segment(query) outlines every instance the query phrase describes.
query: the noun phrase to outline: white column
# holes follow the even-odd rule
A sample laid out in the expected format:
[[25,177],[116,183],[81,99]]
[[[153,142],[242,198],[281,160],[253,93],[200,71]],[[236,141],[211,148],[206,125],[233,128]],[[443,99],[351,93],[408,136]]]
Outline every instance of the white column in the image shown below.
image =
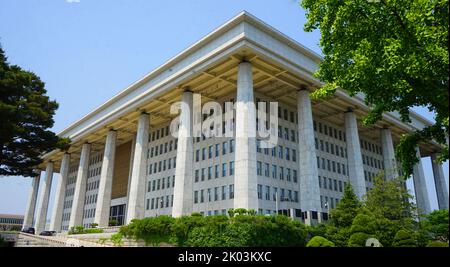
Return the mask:
[[28,202],[24,219],[23,228],[28,227],[32,227],[33,225],[34,218],[37,199],[40,180],[40,174],[35,177],[31,178],[32,182],[31,187],[29,193],[29,198]]
[[380,130],[381,141],[383,157],[384,166],[385,172],[385,176],[388,180],[396,178],[398,175],[396,162],[395,153],[392,137],[391,130],[387,128],[385,128]]
[[78,169],[72,206],[69,224],[69,228],[77,226],[82,225],[85,199],[87,181],[89,162],[90,155],[91,145],[87,143],[82,145],[80,160]]
[[349,178],[351,184],[353,188],[356,195],[361,199],[364,195],[366,193],[366,189],[364,173],[362,157],[356,116],[353,111],[350,110],[345,113],[345,120],[346,140],[348,160]]
[[238,67],[237,87],[236,108],[236,138],[234,188],[235,188],[234,203],[234,208],[241,208],[258,210],[257,184],[256,161],[256,113],[253,92],[253,86],[252,65],[248,62],[241,62]]
[[149,129],[150,123],[149,114],[143,113],[139,116],[136,140],[133,159],[132,172],[129,194],[126,220],[126,224],[130,223],[132,219],[140,219],[144,217],[144,211],[146,176],[146,163],[147,159],[146,154],[148,149]]
[[299,90],[297,100],[298,122],[299,142],[298,146],[299,154],[299,158],[298,162],[299,166],[300,205],[302,212],[307,214],[304,222],[309,225],[313,224],[312,217],[312,212],[317,212],[318,219],[320,216],[321,207],[320,196],[320,189],[318,179],[318,174],[313,123],[311,103],[308,90]]
[[107,135],[105,145],[100,177],[98,196],[98,200],[96,206],[96,210],[95,214],[94,223],[97,223],[99,227],[108,227],[110,208],[114,166],[115,158],[116,146],[117,132],[113,130],[110,130]]
[[440,209],[449,209],[449,201],[448,186],[446,183],[443,169],[442,164],[436,162],[438,155],[436,154],[432,154],[431,157],[433,172],[437,197],[439,210]]
[[37,212],[37,216],[35,228],[35,233],[38,234],[43,231],[45,230],[48,208],[50,194],[53,174],[53,164],[52,162],[48,162],[46,167],[45,180],[43,185],[42,192],[40,195],[40,200]]
[[193,139],[192,135],[193,125],[193,93],[189,91],[184,91],[182,97],[182,101],[179,124],[178,137],[177,152],[175,176],[174,196],[172,214],[173,217],[178,217],[191,214],[193,210],[193,183],[192,176],[193,168],[192,170],[193,162]]
[[419,214],[424,215],[429,214],[431,210],[430,205],[424,172],[421,160],[420,149],[416,146],[416,155],[419,160],[419,162],[413,166],[413,179],[417,205]]
[[62,158],[60,170],[60,178],[57,186],[57,190],[53,210],[53,214],[50,226],[50,230],[59,232],[61,229],[62,217],[64,206],[64,201],[69,170],[70,160],[70,154],[65,153]]

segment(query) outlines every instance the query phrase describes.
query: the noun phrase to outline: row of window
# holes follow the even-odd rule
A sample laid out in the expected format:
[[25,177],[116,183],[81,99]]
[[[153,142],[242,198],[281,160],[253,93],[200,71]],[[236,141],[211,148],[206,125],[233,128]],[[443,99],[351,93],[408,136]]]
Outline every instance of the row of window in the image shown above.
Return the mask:
[[91,169],[88,171],[88,175],[87,178],[89,178],[100,175],[101,171],[101,166],[99,166],[99,167]]
[[163,137],[171,135],[170,134],[170,130],[169,126],[166,126],[166,127],[159,129],[156,130],[151,133],[149,138],[152,142],[158,140]]
[[382,155],[382,151],[381,147],[373,143],[371,143],[367,141],[360,139],[360,143],[361,149],[368,150],[366,151],[372,152],[377,154]]
[[164,196],[148,199],[146,201],[146,210],[151,210],[161,208],[166,208],[173,207],[173,195],[166,195],[168,196]]
[[67,185],[74,184],[76,181],[76,174],[73,176],[69,176],[67,181]]
[[96,195],[89,195],[85,197],[84,205],[85,204],[86,205],[94,203],[98,202],[97,201],[98,194],[94,194]]
[[169,170],[173,168],[176,168],[176,157],[175,157],[167,159],[152,163],[151,162],[148,166],[148,174],[157,173],[163,171]]
[[73,187],[71,188],[66,190],[65,195],[65,197],[68,197],[74,195],[74,193],[75,187]]
[[347,158],[347,149],[341,146],[334,144],[328,142],[317,138],[315,138],[315,146],[316,150],[319,150],[323,152],[329,153],[333,155],[339,156],[343,158]]
[[[70,219],[70,214],[72,213],[68,212],[65,212],[67,213],[63,213],[62,217],[62,221],[69,221]],[[67,230],[68,228],[68,226],[66,226],[66,229],[64,229],[64,227],[61,228],[64,230]]]
[[161,189],[170,188],[171,186],[174,187],[175,183],[175,175],[174,175],[171,177],[157,179],[150,181],[148,181],[147,192],[156,191]]
[[[271,175],[273,179],[277,179],[278,178],[281,180],[285,180],[289,182],[290,182],[292,178],[292,181],[297,184],[298,178],[297,170],[288,168],[286,168],[272,164],[272,168]],[[263,176],[263,165],[264,167],[264,176],[269,177],[270,177],[270,164],[268,163],[263,163],[259,161],[257,161],[257,175],[262,176]]]
[[285,127],[283,128],[282,126],[278,126],[278,136],[280,139],[284,139],[288,141],[290,141],[296,143],[298,138],[297,139],[298,133],[298,132],[289,129]]
[[99,185],[99,182],[101,181],[97,180],[95,181],[94,181],[87,183],[87,187],[86,191],[88,191],[98,189]]
[[346,182],[342,183],[342,181],[338,181],[338,180],[325,177],[318,176],[319,186],[319,187],[324,189],[333,190],[337,192],[343,192],[343,188],[346,186]]
[[97,164],[98,163],[102,161],[103,155],[101,154],[99,154],[95,156],[90,158],[89,165]]
[[[194,172],[194,182],[205,181],[206,176],[208,180],[210,180],[214,177],[215,178],[219,178],[219,166],[217,163],[214,167],[214,174],[213,171],[213,166],[209,166],[208,168],[196,169]],[[221,176],[223,177],[230,176],[234,175],[235,169],[234,161],[230,161],[228,165],[227,163],[222,163]]]
[[148,151],[147,158],[151,158],[156,157],[159,155],[161,155],[172,151],[177,149],[177,139],[173,140],[171,140],[163,144],[157,145],[148,149]]
[[206,202],[216,201],[230,199],[234,199],[234,184],[230,184],[230,185],[199,190],[194,191],[194,203],[204,203],[206,198]]
[[367,155],[362,155],[362,160],[364,165],[365,165],[379,169],[384,169],[384,162],[378,159],[372,158],[374,157],[370,157]]
[[[214,157],[218,157],[220,154],[220,146],[222,149],[221,148],[222,155],[226,155],[229,149],[229,153],[234,153],[235,143],[234,139],[231,139],[231,140],[224,142],[221,145],[220,143],[213,145],[208,146],[210,147],[205,147],[201,149],[202,150],[198,149],[195,151],[195,161],[198,162],[200,161],[200,157],[202,161],[203,160],[210,159]],[[201,158],[200,156],[200,150],[201,151]]]
[[335,208],[338,204],[340,199],[326,196],[320,196],[321,205],[322,209],[327,208]]
[[[264,193],[264,199],[267,200],[277,201],[277,197],[278,197],[278,201],[285,202],[293,202],[298,203],[299,201],[299,192],[288,189],[280,188],[280,194],[278,194],[278,189],[277,187],[273,187],[272,191],[270,186],[265,186],[258,184],[257,187],[257,191],[258,199],[263,199],[263,195]],[[263,188],[265,189],[263,193],[263,189]]]
[[0,218],[0,223],[5,224],[21,224],[19,225],[23,224],[23,219],[17,218]]
[[83,217],[85,219],[89,218],[93,218],[95,215],[95,210],[97,209],[93,208],[91,209],[84,210]]
[[315,131],[328,136],[337,140],[344,141],[345,143],[346,139],[346,135],[345,132],[342,131],[320,122],[313,121],[313,125],[314,131]]
[[[274,147],[270,149],[271,153],[271,156],[280,158],[281,159],[291,160],[296,163],[297,157],[297,153],[296,149],[290,149],[290,148],[279,145],[278,147]],[[261,141],[257,139],[256,144],[256,149],[258,153],[264,153],[265,155],[269,155],[269,148],[265,148],[261,149]]]
[[347,175],[348,171],[348,166],[342,163],[336,162],[332,160],[319,157],[316,157],[317,161],[317,165],[318,169],[322,169],[327,171],[345,175]]
[[68,200],[64,201],[63,209],[71,208],[73,203],[73,200]]

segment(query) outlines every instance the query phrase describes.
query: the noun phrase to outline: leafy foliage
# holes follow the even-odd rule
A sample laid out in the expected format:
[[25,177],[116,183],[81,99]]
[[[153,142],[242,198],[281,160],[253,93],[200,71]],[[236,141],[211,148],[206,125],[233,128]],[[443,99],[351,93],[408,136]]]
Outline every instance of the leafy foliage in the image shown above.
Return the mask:
[[422,226],[429,234],[430,239],[449,243],[449,214],[448,210],[435,210],[426,216],[425,220],[422,222]]
[[83,226],[80,225],[80,226],[71,227],[71,228],[68,233],[69,235],[84,234],[104,233],[103,229],[93,228],[87,228],[87,229]]
[[131,224],[121,227],[120,232],[123,236],[139,240],[143,240],[154,245],[159,245],[162,241],[180,246],[205,247],[257,247],[280,246],[305,246],[307,230],[303,224],[281,215],[272,216],[248,215],[254,213],[241,208],[234,217],[229,217],[222,215],[202,217],[204,216],[185,216],[177,218],[173,218],[166,216],[153,217],[140,220],[133,220]]
[[38,76],[31,72],[22,70],[19,66],[9,64],[3,50],[0,47],[0,143],[1,147],[0,160],[0,175],[10,175],[33,176],[37,175],[33,168],[42,162],[40,155],[58,148],[62,149],[66,149],[69,143],[69,139],[61,139],[48,129],[53,127],[54,122],[53,117],[58,106],[57,102],[49,100],[43,83]]
[[414,233],[413,233],[410,231],[404,229],[400,229],[396,234],[394,238],[392,246],[397,247],[415,247],[417,244],[416,240],[414,238]]
[[371,124],[381,119],[383,112],[398,111],[405,122],[410,121],[409,108],[416,106],[426,107],[435,114],[435,124],[402,137],[396,151],[397,158],[401,161],[406,178],[412,173],[413,166],[418,160],[414,149],[419,142],[426,142],[434,139],[445,147],[441,154],[440,161],[448,159],[448,146],[445,141],[445,136],[449,134],[449,90],[449,54],[448,50],[449,8],[449,0],[389,0],[371,1],[363,0],[347,1],[325,0],[302,0],[301,5],[307,12],[306,31],[320,30],[321,34],[320,46],[325,57],[316,76],[327,84],[313,93],[313,98],[324,98],[333,94],[337,88],[341,88],[353,96],[361,92],[365,94],[365,102],[372,109],[364,120],[364,124]]
[[315,236],[308,242],[306,246],[309,247],[333,247],[335,246],[334,243],[323,237],[319,236]]

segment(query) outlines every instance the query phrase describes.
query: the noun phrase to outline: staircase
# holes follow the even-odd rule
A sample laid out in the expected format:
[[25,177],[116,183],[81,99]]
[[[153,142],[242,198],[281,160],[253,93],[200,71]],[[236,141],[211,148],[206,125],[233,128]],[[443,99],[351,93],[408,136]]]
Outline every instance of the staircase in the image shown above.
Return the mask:
[[100,244],[95,242],[83,240],[75,238],[69,238],[66,236],[43,236],[35,235],[24,233],[19,233],[17,241],[15,247],[105,247],[109,245],[104,244]]

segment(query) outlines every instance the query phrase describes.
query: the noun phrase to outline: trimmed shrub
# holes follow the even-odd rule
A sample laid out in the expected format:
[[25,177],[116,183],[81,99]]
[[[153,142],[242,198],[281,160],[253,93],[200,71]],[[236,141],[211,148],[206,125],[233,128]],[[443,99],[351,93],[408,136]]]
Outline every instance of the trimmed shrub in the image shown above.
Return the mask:
[[315,236],[307,243],[306,247],[335,247],[334,243],[325,238],[321,236]]
[[417,243],[413,236],[413,233],[404,229],[400,229],[396,234],[393,241],[392,246],[397,247],[413,247],[417,246]]
[[366,240],[374,236],[364,233],[359,232],[351,235],[349,240],[348,241],[348,247],[365,247],[366,242]]

